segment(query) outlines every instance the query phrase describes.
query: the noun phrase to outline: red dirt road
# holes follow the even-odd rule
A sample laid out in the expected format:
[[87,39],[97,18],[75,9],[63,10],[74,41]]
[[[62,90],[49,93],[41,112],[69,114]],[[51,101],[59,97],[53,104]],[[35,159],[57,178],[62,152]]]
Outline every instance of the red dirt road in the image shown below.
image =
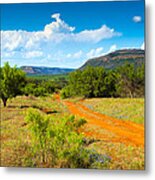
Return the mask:
[[[109,142],[116,142],[123,143],[127,145],[132,145],[137,146],[144,147],[144,126],[130,121],[125,121],[114,118],[100,113],[95,112],[91,110],[78,101],[78,103],[74,103],[69,101],[61,101],[59,95],[55,95],[56,99],[60,102],[67,106],[71,114],[72,114],[85,119],[87,121],[88,125],[94,127],[92,126],[98,127],[101,131],[97,131],[91,130],[93,131],[88,131],[86,128],[81,130],[86,136],[88,136]],[[106,130],[106,134],[101,132]]]

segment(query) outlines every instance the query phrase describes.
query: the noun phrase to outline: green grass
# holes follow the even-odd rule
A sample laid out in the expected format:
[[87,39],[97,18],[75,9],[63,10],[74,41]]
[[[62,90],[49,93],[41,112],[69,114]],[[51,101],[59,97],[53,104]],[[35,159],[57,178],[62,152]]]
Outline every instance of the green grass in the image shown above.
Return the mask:
[[[66,116],[66,117],[70,115],[68,110],[63,104],[56,101],[53,96],[45,97],[32,97],[20,96],[8,101],[7,107],[1,106],[1,138],[1,166],[20,167],[18,166],[27,167],[33,167],[32,163],[26,158],[31,155],[29,150],[31,141],[30,134],[28,127],[24,119],[28,108],[32,107],[40,110],[47,113],[55,119],[59,119]],[[111,161],[107,164],[106,169],[144,169],[144,149],[139,147],[126,146],[126,145],[120,143],[116,143],[106,142],[100,140],[87,146],[88,149],[95,149],[99,153],[104,154],[110,157]],[[143,116],[144,112],[143,109],[144,99],[88,99],[83,102],[92,109],[108,115],[123,119],[128,119],[132,120],[134,116],[138,117],[134,119],[135,122],[139,122],[143,123]],[[97,132],[103,131],[101,133],[106,135],[107,132],[97,127],[93,126],[93,130]],[[92,130],[92,126],[86,123],[85,129]],[[113,136],[113,134],[108,134],[109,136]],[[41,165],[35,165],[39,167]],[[129,118],[124,118],[127,116]]]
[[125,120],[129,120],[140,124],[144,124],[144,99],[142,98],[104,98],[94,98],[92,99],[88,99],[84,101],[84,103],[88,108],[93,109],[93,110],[119,119]]
[[1,103],[1,113],[2,111],[1,118],[1,138],[0,136],[1,144],[1,166],[17,167],[21,166],[26,167],[24,166],[28,166],[32,167],[32,165],[27,162],[26,158],[29,154],[29,145],[31,141],[30,134],[26,123],[24,119],[26,114],[27,110],[31,107],[38,109],[52,116],[56,119],[60,119],[63,115],[63,117],[69,115],[68,111],[64,105],[58,103],[52,96],[46,97],[33,97],[19,96],[9,101],[8,102],[7,107],[3,107],[2,102]]
[[110,163],[108,165],[107,169],[128,170],[143,170],[145,166],[144,161],[144,149],[139,147],[126,146],[126,145],[119,143],[114,143],[99,141],[100,142],[96,142],[90,145],[89,146],[88,148],[96,150],[99,153],[105,154],[109,156],[111,159]]

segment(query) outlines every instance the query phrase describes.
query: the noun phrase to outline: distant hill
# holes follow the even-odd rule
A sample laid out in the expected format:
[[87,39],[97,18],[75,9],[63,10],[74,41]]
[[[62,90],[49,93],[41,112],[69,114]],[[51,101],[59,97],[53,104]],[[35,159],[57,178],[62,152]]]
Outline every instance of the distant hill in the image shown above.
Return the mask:
[[118,50],[116,51],[103,56],[98,57],[90,59],[81,67],[79,69],[83,70],[85,67],[90,66],[95,66],[93,67],[102,66],[106,68],[104,69],[113,69],[124,64],[126,62],[135,64],[137,66],[143,63],[145,58],[145,51],[140,49],[125,49],[123,50]]
[[42,67],[30,66],[21,66],[20,69],[21,69],[25,72],[27,73],[25,74],[32,75],[51,75],[64,74],[74,71],[74,69],[64,68],[59,68],[53,67],[55,68],[51,67],[44,67],[40,66]]

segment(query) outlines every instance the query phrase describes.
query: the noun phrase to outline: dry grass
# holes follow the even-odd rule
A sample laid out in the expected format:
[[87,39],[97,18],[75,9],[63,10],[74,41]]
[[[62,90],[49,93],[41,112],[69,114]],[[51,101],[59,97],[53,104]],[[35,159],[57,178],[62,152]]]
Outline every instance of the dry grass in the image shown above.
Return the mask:
[[[24,120],[25,114],[30,106],[31,107],[36,108],[46,113],[55,118],[61,118],[70,115],[70,113],[77,115],[75,116],[84,117],[88,123],[81,130],[87,137],[89,139],[93,139],[97,140],[86,147],[89,149],[93,149],[97,150],[100,154],[105,154],[111,158],[111,162],[107,165],[107,169],[144,169],[144,148],[138,144],[137,146],[133,143],[125,143],[130,140],[121,141],[120,139],[116,139],[116,128],[111,131],[103,126],[96,125],[96,119],[103,125],[102,118],[102,113],[100,118],[93,110],[104,113],[108,115],[108,118],[113,113],[113,117],[120,117],[120,114],[117,116],[117,108],[115,109],[117,103],[123,114],[123,109],[132,106],[132,101],[128,99],[124,99],[119,101],[119,99],[94,99],[81,101],[80,99],[74,100],[72,102],[68,102],[77,109],[73,109],[75,113],[71,112],[71,110],[66,101],[60,100],[59,96],[54,96],[41,98],[29,97],[21,97],[19,96],[9,101],[6,108],[2,107],[1,112],[2,112],[1,119],[1,166],[28,167],[32,167],[35,166],[28,161],[27,157],[30,156],[29,151],[30,146],[29,145],[31,141],[30,137],[30,133],[28,130],[26,122]],[[134,99],[133,103],[134,107],[138,107],[140,112],[138,116],[142,116],[143,112],[143,106],[144,100],[140,99]],[[144,128],[142,124],[136,127],[135,123],[129,123],[129,127],[132,126],[133,130],[131,134],[139,129]],[[129,118],[135,116],[135,108],[130,108],[126,113]],[[126,129],[124,122],[120,120],[124,128],[123,131],[130,134],[131,128]],[[117,124],[117,121],[109,121],[108,126],[109,127]],[[79,115],[77,112],[78,107],[79,109]],[[88,105],[86,107],[81,104]],[[129,105],[126,104],[130,101]],[[126,115],[122,115],[123,118]],[[92,120],[92,115],[94,119]],[[133,129],[133,125],[135,125]]]
[[90,149],[94,148],[98,152],[103,154],[107,154],[111,159],[110,163],[109,163],[107,168],[110,169],[115,170],[113,169],[122,170],[144,170],[145,166],[144,161],[144,149],[140,147],[128,146],[125,145],[121,143],[113,143],[101,141],[93,143],[89,147]]
[[127,120],[141,124],[144,124],[144,99],[142,98],[103,98],[94,98],[92,99],[88,99],[82,102],[87,106],[87,107],[97,112],[110,116],[114,117],[118,119]]
[[39,98],[31,97],[20,96],[8,101],[7,107],[5,107],[1,106],[1,137],[1,166],[10,166],[14,167],[25,166],[32,166],[28,161],[27,163],[26,158],[29,154],[29,150],[28,150],[31,139],[30,138],[30,133],[24,120],[25,115],[27,111],[27,109],[31,107],[36,108],[56,118],[60,118],[60,117],[68,115],[67,109],[61,104],[56,101],[53,97],[42,97],[44,98],[38,97]]

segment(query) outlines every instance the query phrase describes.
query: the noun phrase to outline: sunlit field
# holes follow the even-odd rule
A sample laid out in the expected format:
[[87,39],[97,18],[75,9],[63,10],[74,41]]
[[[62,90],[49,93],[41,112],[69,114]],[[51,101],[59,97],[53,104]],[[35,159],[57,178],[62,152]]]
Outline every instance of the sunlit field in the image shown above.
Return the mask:
[[2,14],[1,49],[0,86],[1,120],[0,129],[1,133],[0,138],[1,145],[0,162],[2,167],[54,168],[81,169],[118,170],[145,170],[145,124],[147,124],[145,117],[145,64],[146,60],[145,55],[145,43],[144,30],[145,18],[144,7],[145,3],[141,0],[133,2],[116,1],[110,0],[107,2],[61,3],[53,2],[49,3],[1,4]]
[[84,104],[89,108],[100,113],[117,118],[117,119],[126,120],[126,121],[129,120],[140,124],[144,124],[144,98],[101,98],[103,99],[98,98],[94,98],[92,99],[88,99],[84,101]]
[[[136,141],[136,139],[131,140],[123,139],[125,140],[120,139],[117,131],[114,127],[116,122],[108,119],[108,123],[115,123],[111,126],[115,132],[110,131],[106,123],[104,123],[105,127],[100,123],[100,119],[93,119],[98,118],[99,114],[93,115],[95,117],[92,117],[92,112],[87,111],[89,109],[95,113],[99,112],[105,114],[109,117],[119,118],[120,120],[125,119],[133,121],[133,117],[136,117],[135,122],[142,123],[138,127],[134,123],[135,130],[143,134],[143,99],[134,99],[133,104],[134,108],[131,109],[130,99],[102,99],[104,98],[97,99],[75,100],[61,100],[57,94],[53,96],[45,97],[19,96],[9,101],[7,107],[2,107],[1,124],[1,166],[13,166],[17,167],[21,166],[28,167],[26,166],[35,167],[56,167],[51,165],[43,164],[35,164],[28,158],[32,156],[29,151],[29,146],[31,143],[31,137],[25,117],[26,113],[30,107],[38,110],[45,114],[54,118],[55,119],[59,119],[70,116],[71,114],[75,115],[76,119],[83,118],[88,122],[78,130],[82,133],[85,140],[85,149],[94,150],[101,154],[105,155],[109,159],[102,167],[98,166],[97,168],[108,169],[144,169],[144,149],[142,141]],[[81,112],[78,111],[77,107],[80,107]],[[122,128],[127,128],[124,124]],[[133,133],[135,133],[131,131],[131,138]],[[116,107],[116,103],[120,105]],[[134,111],[136,106],[137,107],[136,111]],[[115,115],[119,112],[118,116]],[[80,105],[86,105],[83,107]],[[131,123],[130,126],[134,126]],[[117,136],[114,136],[116,132]],[[95,120],[96,124],[93,122]],[[128,137],[128,133],[126,136]],[[62,166],[55,166],[60,167]]]

